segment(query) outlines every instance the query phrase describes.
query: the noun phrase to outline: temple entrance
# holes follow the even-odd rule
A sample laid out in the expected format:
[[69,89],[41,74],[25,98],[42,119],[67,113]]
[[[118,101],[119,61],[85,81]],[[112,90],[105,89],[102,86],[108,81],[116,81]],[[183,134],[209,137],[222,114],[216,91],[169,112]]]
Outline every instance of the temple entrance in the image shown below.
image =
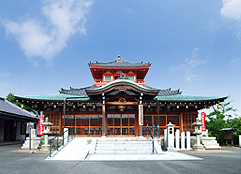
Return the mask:
[[135,114],[107,114],[107,136],[135,136]]

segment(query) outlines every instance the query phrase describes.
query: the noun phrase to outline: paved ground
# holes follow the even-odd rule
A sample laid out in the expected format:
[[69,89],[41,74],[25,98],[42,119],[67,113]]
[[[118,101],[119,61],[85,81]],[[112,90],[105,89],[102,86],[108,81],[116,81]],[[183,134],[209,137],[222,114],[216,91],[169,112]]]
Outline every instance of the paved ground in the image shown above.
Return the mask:
[[[99,174],[104,173],[115,173],[113,174],[123,173],[127,174],[132,173],[170,173],[174,174],[183,173],[187,174],[190,173],[210,173],[219,174],[226,173],[230,174],[235,173],[241,173],[241,148],[234,148],[224,149],[225,153],[220,152],[218,153],[187,153],[190,155],[205,159],[200,161],[131,161],[125,162],[125,161],[95,162],[85,161],[81,162],[71,161],[66,162],[62,161],[49,161],[45,160],[47,154],[43,153],[39,153],[31,154],[24,152],[12,152],[15,150],[19,150],[22,145],[9,145],[7,146],[0,146],[0,173],[19,173],[23,174],[34,173],[36,174],[41,173],[79,173],[83,174],[88,173],[88,174],[97,173]],[[232,153],[227,153],[228,150]]]

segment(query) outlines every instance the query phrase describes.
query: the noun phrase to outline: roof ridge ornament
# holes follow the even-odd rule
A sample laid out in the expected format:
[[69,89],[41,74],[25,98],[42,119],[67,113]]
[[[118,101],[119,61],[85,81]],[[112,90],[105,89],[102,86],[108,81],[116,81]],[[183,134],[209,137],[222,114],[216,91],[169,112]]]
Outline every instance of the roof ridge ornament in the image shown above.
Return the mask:
[[129,78],[125,75],[127,74],[121,73],[119,77],[116,79],[127,79]]
[[119,54],[117,58],[116,57],[116,62],[118,62],[122,63],[123,61],[123,60],[120,56]]

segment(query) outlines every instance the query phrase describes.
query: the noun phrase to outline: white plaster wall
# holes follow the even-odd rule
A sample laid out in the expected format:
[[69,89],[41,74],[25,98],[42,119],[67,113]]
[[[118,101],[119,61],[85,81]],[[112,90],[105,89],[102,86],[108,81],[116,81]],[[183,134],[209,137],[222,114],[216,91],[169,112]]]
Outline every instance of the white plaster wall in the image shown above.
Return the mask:
[[2,119],[0,119],[0,141],[4,141],[4,120]]
[[17,122],[16,135],[16,140],[19,141],[24,141],[25,139],[25,135],[21,135],[20,132],[21,127],[20,129],[21,125],[21,122]]

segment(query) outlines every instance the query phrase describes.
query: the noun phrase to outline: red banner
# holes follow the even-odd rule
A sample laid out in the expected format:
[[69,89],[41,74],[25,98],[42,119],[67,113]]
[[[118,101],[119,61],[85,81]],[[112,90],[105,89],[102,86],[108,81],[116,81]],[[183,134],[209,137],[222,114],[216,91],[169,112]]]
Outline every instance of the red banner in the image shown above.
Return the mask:
[[38,137],[43,136],[42,132],[44,131],[44,126],[41,124],[44,123],[44,116],[40,116],[39,118],[38,127]]
[[206,115],[203,111],[201,114],[201,123],[204,124],[200,127],[202,127],[202,131],[205,132],[206,132],[206,124],[205,126],[206,122]]

